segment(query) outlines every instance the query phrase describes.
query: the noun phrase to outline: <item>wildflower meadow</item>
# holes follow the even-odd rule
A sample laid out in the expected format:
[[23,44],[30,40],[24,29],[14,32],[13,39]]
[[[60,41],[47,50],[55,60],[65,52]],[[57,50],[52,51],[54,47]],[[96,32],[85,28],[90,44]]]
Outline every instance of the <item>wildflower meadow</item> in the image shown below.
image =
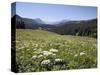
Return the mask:
[[96,68],[97,66],[97,43],[96,38],[88,37],[75,36],[69,35],[60,35],[52,32],[41,30],[22,29],[16,29],[16,63],[18,64],[16,64],[18,72],[30,72],[47,71],[53,71],[62,70],[79,69],[92,68]]

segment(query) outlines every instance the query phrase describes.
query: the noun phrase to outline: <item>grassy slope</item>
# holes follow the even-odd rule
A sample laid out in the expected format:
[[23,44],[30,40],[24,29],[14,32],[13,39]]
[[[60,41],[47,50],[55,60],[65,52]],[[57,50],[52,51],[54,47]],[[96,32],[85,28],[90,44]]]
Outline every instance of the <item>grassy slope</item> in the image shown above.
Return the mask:
[[[44,71],[48,69],[40,69],[39,66],[35,66],[37,65],[33,66],[36,67],[33,71],[33,67],[28,64],[32,63],[36,64],[38,63],[36,62],[32,62],[32,59],[31,62],[29,62],[32,57],[32,56],[37,55],[38,57],[39,53],[39,52],[44,51],[48,51],[53,48],[53,49],[57,49],[58,50],[58,54],[57,52],[55,57],[56,58],[52,57],[49,56],[44,59],[50,59],[51,61],[51,57],[53,59],[59,58],[62,59],[66,62],[65,65],[62,66],[65,68],[60,67],[59,69],[59,67],[53,68],[54,66],[49,70],[54,70],[71,69],[88,68],[95,68],[97,66],[96,61],[97,63],[96,56],[97,50],[96,43],[97,43],[95,38],[83,37],[78,36],[64,35],[58,35],[58,34],[46,31],[38,30],[31,30],[17,29],[17,33],[16,34],[17,38],[15,39],[17,39],[16,43],[18,44],[16,44],[17,50],[17,54],[15,55],[17,55],[16,59],[17,57],[17,61],[19,68],[19,72],[34,71]],[[43,60],[39,61],[37,58],[38,62],[40,62]],[[79,55],[81,54],[83,53],[83,55]],[[37,64],[40,65],[41,67],[40,63]],[[26,65],[28,66],[25,66]]]

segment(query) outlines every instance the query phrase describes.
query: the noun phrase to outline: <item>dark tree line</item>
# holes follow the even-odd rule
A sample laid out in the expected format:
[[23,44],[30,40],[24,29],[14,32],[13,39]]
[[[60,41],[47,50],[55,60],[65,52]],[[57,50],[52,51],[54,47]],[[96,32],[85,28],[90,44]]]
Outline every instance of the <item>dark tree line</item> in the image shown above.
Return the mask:
[[84,21],[74,22],[70,23],[66,23],[57,27],[54,31],[53,29],[54,32],[64,35],[73,35],[86,36],[97,37],[97,19],[93,19],[93,20]]

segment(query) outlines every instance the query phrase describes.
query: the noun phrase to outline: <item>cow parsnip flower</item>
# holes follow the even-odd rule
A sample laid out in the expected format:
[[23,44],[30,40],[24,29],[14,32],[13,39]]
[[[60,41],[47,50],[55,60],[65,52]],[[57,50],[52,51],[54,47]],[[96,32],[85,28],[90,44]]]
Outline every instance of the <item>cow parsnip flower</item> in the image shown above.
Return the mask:
[[36,59],[37,57],[35,54],[33,57],[32,55],[32,59]]
[[55,59],[55,62],[62,62],[64,60],[62,59],[59,58]]
[[85,55],[85,53],[84,52],[80,52],[80,56]]
[[52,54],[52,52],[46,51],[41,52],[44,54],[42,55],[48,56]]
[[58,50],[56,49],[52,49],[54,48],[50,49],[50,52],[58,52]]
[[49,58],[48,60],[43,60],[41,63],[41,65],[46,65],[50,63],[50,62]]

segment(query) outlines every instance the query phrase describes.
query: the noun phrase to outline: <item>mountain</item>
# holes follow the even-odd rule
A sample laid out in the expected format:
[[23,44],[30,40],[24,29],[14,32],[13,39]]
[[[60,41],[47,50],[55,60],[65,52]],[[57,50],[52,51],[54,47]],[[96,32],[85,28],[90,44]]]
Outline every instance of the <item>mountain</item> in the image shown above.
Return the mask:
[[66,20],[62,20],[62,21],[51,24],[48,24],[43,21],[39,18],[34,19],[24,18],[18,15],[14,15],[11,19],[12,25],[14,25],[15,23],[16,27],[16,28],[21,29],[40,29],[49,31],[57,33],[63,35],[71,35],[86,36],[97,37],[97,19],[86,20],[76,21]]
[[25,29],[34,29],[41,28],[46,30],[50,30],[52,27],[52,29],[56,27],[56,26],[51,25],[49,24],[45,24],[45,22],[44,22],[40,19],[38,18],[34,19],[24,18],[18,15],[14,15],[11,19],[13,25],[14,23],[16,26],[16,28]]
[[39,18],[35,18],[37,19],[34,19],[37,23],[44,24],[46,23]]

